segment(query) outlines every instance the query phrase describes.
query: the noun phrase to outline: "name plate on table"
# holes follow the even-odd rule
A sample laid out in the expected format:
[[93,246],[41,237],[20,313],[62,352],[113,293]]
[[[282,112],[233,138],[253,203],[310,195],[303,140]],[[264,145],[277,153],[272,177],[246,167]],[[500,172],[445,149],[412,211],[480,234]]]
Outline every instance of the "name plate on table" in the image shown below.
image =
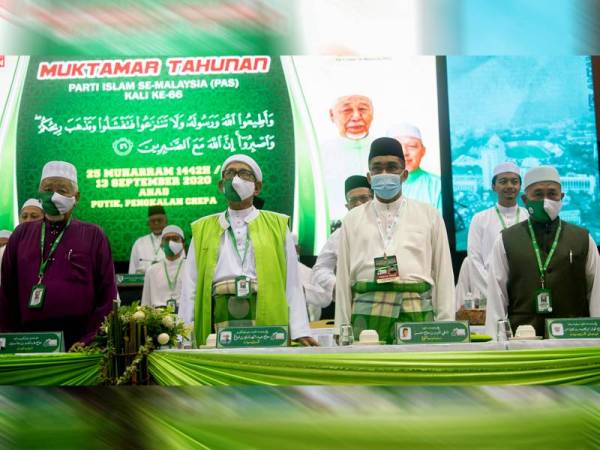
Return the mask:
[[118,285],[134,285],[143,284],[145,275],[143,274],[116,274],[116,280]]
[[450,321],[448,322],[412,322],[396,323],[396,344],[424,344],[447,343],[466,343],[470,342],[470,334],[468,321]]
[[282,347],[288,345],[288,326],[256,326],[254,327],[224,327],[219,329],[217,335],[217,348],[223,348],[254,347]]
[[600,338],[600,318],[555,318],[551,319],[546,319],[546,327],[549,340],[550,339],[581,339]]
[[64,346],[63,331],[59,332],[41,332],[19,333],[0,333],[0,354],[31,353],[46,353],[65,352]]

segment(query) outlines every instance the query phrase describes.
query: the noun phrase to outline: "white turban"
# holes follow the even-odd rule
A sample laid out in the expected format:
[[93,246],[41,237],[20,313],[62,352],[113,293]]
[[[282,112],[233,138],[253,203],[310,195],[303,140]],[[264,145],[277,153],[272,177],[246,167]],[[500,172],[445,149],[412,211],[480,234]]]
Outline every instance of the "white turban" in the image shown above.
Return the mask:
[[24,202],[24,203],[21,208],[22,211],[25,207],[31,206],[36,207],[40,209],[43,209],[40,200],[33,198],[31,198]]
[[525,190],[531,185],[538,182],[546,181],[555,182],[561,184],[560,176],[556,168],[552,166],[540,166],[530,170],[525,174],[524,181],[524,188]]
[[68,179],[77,185],[77,171],[74,165],[70,163],[62,161],[50,161],[43,167],[41,180],[51,177],[59,177]]
[[168,234],[176,234],[183,238],[184,238],[184,234],[182,229],[178,226],[174,225],[167,225],[163,230],[161,236],[161,238]]
[[10,237],[12,233],[10,231],[6,230],[0,230],[0,238],[8,238]]
[[225,160],[223,164],[221,170],[222,174],[228,165],[234,162],[239,162],[244,163],[250,166],[256,177],[257,181],[262,182],[262,172],[255,160],[248,156],[244,154],[234,154]]
[[494,169],[493,174],[494,177],[502,173],[512,173],[516,174],[520,176],[520,170],[518,166],[514,163],[512,162],[507,162],[496,165]]
[[401,123],[399,124],[395,124],[389,127],[387,131],[387,136],[392,138],[401,137],[410,137],[422,140],[422,136],[419,128],[411,124],[407,123]]

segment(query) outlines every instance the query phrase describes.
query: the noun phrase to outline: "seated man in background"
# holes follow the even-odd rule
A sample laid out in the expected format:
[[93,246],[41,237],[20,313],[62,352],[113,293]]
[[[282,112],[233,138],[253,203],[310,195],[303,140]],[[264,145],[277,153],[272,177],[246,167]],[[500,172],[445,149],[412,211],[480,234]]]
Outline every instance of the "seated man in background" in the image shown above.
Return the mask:
[[52,160],[43,167],[39,190],[45,214],[44,220],[20,224],[15,230],[8,243],[2,263],[0,293],[0,331],[8,332],[63,331],[66,348],[76,343],[87,344],[93,339],[106,315],[111,311],[113,300],[117,298],[114,269],[110,246],[104,232],[96,225],[83,222],[73,218],[73,210],[80,198],[76,168],[70,163]]
[[[312,277],[311,284],[319,287],[326,292],[328,298],[330,299],[328,303],[335,300],[335,289],[336,277],[335,273],[337,264],[339,245],[341,234],[341,230],[337,229],[330,236],[317,258],[312,270]],[[359,175],[352,175],[346,179],[344,185],[346,202],[345,206],[348,211],[373,199],[373,194],[369,183],[366,176]]]
[[375,196],[374,200],[350,210],[343,221],[337,270],[335,326],[339,330],[341,325],[352,324],[356,339],[364,328],[376,330],[381,341],[392,343],[395,337],[395,323],[402,322],[453,320],[455,315],[454,298],[454,280],[448,240],[443,220],[438,211],[430,205],[405,198],[402,192],[402,184],[407,176],[402,146],[396,139],[384,137],[373,141],[368,159],[369,169],[368,178]]
[[244,326],[289,325],[290,337],[304,345],[318,345],[311,336],[305,301],[298,277],[298,262],[293,240],[288,227],[288,217],[277,213],[255,209],[252,199],[260,193],[263,180],[262,172],[254,159],[242,154],[230,156],[223,164],[219,189],[228,200],[228,207],[226,211],[199,219],[192,224],[192,239],[184,269],[181,304],[178,313],[185,323],[194,323],[195,345],[203,345],[208,335],[223,326]]
[[185,240],[184,234],[181,228],[175,225],[168,225],[162,230],[161,246],[165,255],[164,259],[158,263],[151,266],[146,270],[145,274],[142,298],[142,304],[155,307],[160,306],[172,306],[174,311],[177,312],[181,294],[181,279],[180,275],[183,264],[185,260],[185,252],[184,248]]
[[130,259],[129,270],[129,274],[139,273],[143,273],[152,265],[163,259],[165,255],[161,247],[161,235],[162,231],[167,224],[167,217],[163,206],[149,206],[147,223],[152,233],[141,237],[136,240],[132,248]]
[[24,202],[19,214],[19,223],[41,220],[43,219],[44,215],[41,202],[37,199],[32,198]]
[[525,173],[523,201],[529,212],[529,219],[504,230],[496,240],[491,253],[488,278],[486,322],[486,334],[497,337],[497,321],[508,318],[514,331],[520,325],[533,325],[538,336],[545,336],[545,319],[554,318],[600,316],[600,259],[595,242],[587,230],[564,221],[559,217],[563,196],[559,173],[553,166],[540,166]]

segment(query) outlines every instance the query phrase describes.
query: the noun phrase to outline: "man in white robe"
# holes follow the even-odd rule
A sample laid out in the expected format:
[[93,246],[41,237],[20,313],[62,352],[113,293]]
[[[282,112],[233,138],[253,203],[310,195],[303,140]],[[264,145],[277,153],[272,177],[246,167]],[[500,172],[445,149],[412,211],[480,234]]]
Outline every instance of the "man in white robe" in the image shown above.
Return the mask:
[[161,237],[162,231],[167,224],[167,217],[164,208],[160,206],[153,206],[148,208],[148,219],[147,223],[151,231],[150,234],[141,237],[136,240],[132,248],[130,259],[129,270],[129,274],[143,273],[152,265],[163,259],[165,255],[161,247]]
[[142,305],[147,305],[155,307],[162,306],[171,306],[175,312],[177,311],[181,294],[181,279],[182,267],[185,261],[184,240],[184,234],[181,228],[175,225],[168,225],[163,230],[161,240],[161,246],[165,254],[165,258],[147,269],[145,273],[144,284],[142,298]]
[[377,139],[372,143],[369,158],[369,181],[375,195],[375,199],[354,209],[347,214],[342,226],[339,256],[337,268],[335,325],[338,331],[341,325],[352,323],[356,339],[362,329],[374,329],[378,331],[380,340],[389,343],[394,341],[396,323],[401,322],[454,320],[454,279],[447,235],[443,220],[435,208],[427,204],[405,198],[401,192],[401,185],[407,176],[401,144],[396,139],[384,137]]
[[459,310],[463,307],[465,297],[470,294],[475,298],[480,298],[486,294],[487,286],[487,276],[490,255],[494,244],[501,231],[517,223],[528,219],[529,215],[526,209],[517,205],[518,196],[521,188],[521,179],[519,167],[511,161],[497,165],[493,170],[492,187],[497,196],[497,205],[475,214],[471,221],[468,235],[467,258],[463,261],[456,289],[456,306]]

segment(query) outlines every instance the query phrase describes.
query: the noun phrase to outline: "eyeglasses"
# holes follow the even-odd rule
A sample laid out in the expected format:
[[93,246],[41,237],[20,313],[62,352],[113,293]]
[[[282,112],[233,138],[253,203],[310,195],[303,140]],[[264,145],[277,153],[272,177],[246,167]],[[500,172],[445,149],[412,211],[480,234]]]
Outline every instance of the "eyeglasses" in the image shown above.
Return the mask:
[[355,206],[363,204],[371,200],[372,199],[371,195],[366,194],[364,195],[357,196],[348,198],[348,204],[351,206]]
[[256,181],[256,178],[252,171],[245,169],[236,170],[234,169],[228,169],[223,172],[223,178],[226,179],[233,179],[236,175],[240,177],[242,179],[248,181]]
[[392,174],[400,174],[404,171],[404,167],[396,162],[391,162],[386,164],[382,164],[376,163],[371,166],[369,170],[372,175],[376,175],[384,173],[384,172]]

